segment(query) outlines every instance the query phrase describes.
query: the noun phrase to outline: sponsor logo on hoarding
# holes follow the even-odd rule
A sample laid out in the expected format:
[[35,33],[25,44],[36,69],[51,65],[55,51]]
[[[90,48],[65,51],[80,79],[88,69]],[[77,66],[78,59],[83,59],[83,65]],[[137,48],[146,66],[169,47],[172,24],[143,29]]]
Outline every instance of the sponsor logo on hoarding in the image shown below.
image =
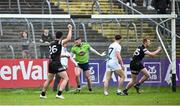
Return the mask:
[[[90,67],[91,80],[93,82],[91,83],[98,84],[100,79],[99,78],[99,63],[89,63]],[[81,78],[82,84],[86,84],[87,82],[87,81],[84,75],[82,74],[81,73]]]
[[159,62],[144,62],[144,64],[148,71],[150,75],[150,78],[144,83],[161,83],[162,79],[161,78],[161,63]]
[[5,80],[18,80],[18,78],[19,78],[21,74],[23,79],[23,80],[27,80],[31,79],[36,80],[40,80],[47,79],[47,73],[48,61],[43,61],[42,64],[37,64],[32,61],[24,62],[26,61],[19,61],[17,62],[12,65],[7,64],[5,65],[0,66],[0,79]]

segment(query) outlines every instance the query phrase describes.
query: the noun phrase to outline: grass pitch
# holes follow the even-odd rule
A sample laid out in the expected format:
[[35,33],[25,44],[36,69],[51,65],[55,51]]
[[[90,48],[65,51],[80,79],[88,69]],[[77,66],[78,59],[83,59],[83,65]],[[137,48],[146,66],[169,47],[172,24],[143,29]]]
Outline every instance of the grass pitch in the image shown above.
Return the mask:
[[135,88],[130,89],[129,94],[128,96],[120,96],[116,95],[116,88],[114,87],[110,87],[109,92],[109,96],[104,96],[103,93],[103,88],[101,87],[97,87],[93,89],[93,92],[88,92],[87,88],[83,88],[81,92],[77,94],[74,94],[74,92],[63,92],[63,94],[65,98],[64,100],[57,99],[55,98],[56,92],[54,92],[50,89],[48,90],[47,95],[48,99],[41,99],[39,98],[40,90],[39,88],[33,89],[0,89],[0,105],[38,105],[36,106],[43,105],[93,105],[142,105],[180,105],[180,87],[177,87],[177,92],[175,93],[172,92],[170,87],[147,87],[143,88],[143,90],[141,94],[137,94],[134,89]]

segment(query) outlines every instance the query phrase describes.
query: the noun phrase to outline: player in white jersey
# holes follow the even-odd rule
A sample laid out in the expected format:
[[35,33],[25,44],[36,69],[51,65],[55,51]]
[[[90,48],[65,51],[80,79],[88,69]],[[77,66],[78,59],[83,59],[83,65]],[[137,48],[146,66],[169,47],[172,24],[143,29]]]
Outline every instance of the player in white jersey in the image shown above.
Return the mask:
[[111,78],[113,72],[115,72],[115,74],[116,74],[120,77],[120,81],[119,79],[118,84],[117,95],[121,95],[122,93],[121,94],[121,89],[122,89],[125,78],[124,71],[124,66],[121,55],[121,45],[119,44],[121,39],[121,36],[120,35],[116,35],[115,37],[115,41],[109,46],[108,51],[108,59],[106,63],[106,71],[105,75],[104,88],[104,95],[106,95],[107,97],[108,93],[108,87],[109,81]]
[[75,64],[73,65],[78,66],[77,62],[75,61],[71,55],[67,50],[67,44],[65,44],[64,46],[63,44],[61,55],[61,63],[66,69],[68,65],[68,58],[70,58],[70,60]]

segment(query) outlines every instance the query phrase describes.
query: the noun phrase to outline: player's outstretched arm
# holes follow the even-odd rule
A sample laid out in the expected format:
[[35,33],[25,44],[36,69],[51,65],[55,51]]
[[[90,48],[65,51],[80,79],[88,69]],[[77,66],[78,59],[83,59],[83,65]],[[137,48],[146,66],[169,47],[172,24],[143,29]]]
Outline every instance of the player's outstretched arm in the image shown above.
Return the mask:
[[68,34],[66,38],[62,40],[63,45],[64,44],[71,40],[72,34],[72,25],[70,24],[68,24]]
[[75,55],[72,53],[67,52],[68,55],[70,59],[74,64],[77,68],[78,64],[73,57]]
[[78,63],[74,60],[75,59],[70,56],[70,59],[74,64],[76,68],[78,65]]
[[100,56],[105,56],[106,54],[105,50],[103,53],[100,53],[94,49],[95,48],[90,47],[90,50],[94,53]]
[[156,51],[152,52],[148,51],[145,52],[145,54],[151,56],[149,57],[153,57],[161,51],[163,49],[160,47],[158,47]]

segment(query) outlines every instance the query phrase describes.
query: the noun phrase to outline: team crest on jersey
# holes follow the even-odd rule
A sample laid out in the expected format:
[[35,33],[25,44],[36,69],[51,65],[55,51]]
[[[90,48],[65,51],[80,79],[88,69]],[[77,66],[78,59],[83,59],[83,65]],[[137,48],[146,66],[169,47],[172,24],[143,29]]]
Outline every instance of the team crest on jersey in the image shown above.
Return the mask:
[[80,56],[84,56],[85,54],[85,52],[84,51],[80,51],[79,54]]

